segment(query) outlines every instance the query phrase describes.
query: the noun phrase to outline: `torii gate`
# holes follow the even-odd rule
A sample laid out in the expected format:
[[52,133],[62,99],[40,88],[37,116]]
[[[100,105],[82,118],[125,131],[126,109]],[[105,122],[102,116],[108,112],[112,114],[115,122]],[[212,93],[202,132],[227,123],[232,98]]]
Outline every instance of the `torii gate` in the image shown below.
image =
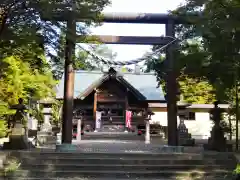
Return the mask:
[[[191,23],[187,18],[189,16],[183,16],[179,17],[168,14],[160,14],[142,13],[138,14],[128,13],[105,13],[103,15],[102,22],[109,23],[119,23],[152,24],[165,24],[166,37],[149,37],[127,36],[97,36],[98,40],[103,43],[108,44],[121,44],[156,45],[165,45],[173,39],[169,38],[175,36],[175,28],[174,28],[176,24],[184,24]],[[66,51],[65,52],[65,68],[64,99],[63,110],[62,133],[62,143],[71,144],[72,140],[72,124],[73,110],[74,78],[72,55],[74,54],[76,42],[81,42],[87,37],[80,35],[76,35],[76,21],[80,22],[85,18],[81,17],[74,17],[73,13],[69,12],[68,14],[61,15],[55,13],[54,19],[61,21],[67,21]],[[174,66],[174,57],[173,53],[175,45],[174,43],[166,48],[167,76],[167,106],[168,128],[168,145],[174,146],[178,146],[177,119],[177,91],[176,76],[173,68]],[[73,35],[76,38],[72,38]]]

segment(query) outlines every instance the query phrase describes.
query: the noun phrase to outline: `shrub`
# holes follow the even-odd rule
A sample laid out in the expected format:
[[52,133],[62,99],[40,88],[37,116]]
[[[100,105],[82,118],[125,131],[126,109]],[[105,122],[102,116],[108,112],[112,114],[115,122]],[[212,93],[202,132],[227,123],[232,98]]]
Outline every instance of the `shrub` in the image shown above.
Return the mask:
[[3,172],[4,170],[4,176],[6,176],[10,175],[19,169],[19,168],[21,164],[18,160],[18,159],[11,157],[9,158],[8,158],[5,166]]

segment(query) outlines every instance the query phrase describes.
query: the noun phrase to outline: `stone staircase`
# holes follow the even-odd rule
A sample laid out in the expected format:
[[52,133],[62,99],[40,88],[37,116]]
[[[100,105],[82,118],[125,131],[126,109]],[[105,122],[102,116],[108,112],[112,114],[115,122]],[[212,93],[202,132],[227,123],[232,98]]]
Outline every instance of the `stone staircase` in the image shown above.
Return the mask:
[[111,180],[115,179],[120,180],[132,179],[145,180],[171,180],[175,179],[182,180],[230,180],[232,172],[236,164],[236,159],[234,155],[230,153],[143,153],[139,152],[129,153],[118,153],[120,152],[111,153],[107,152],[103,153],[89,152],[91,153],[81,152],[56,152],[48,150],[43,151],[18,151],[10,152],[11,156],[17,157],[21,163],[20,168],[13,174],[6,179],[11,180],[11,179],[18,180],[68,180]]
[[144,141],[144,135],[138,135],[138,133],[136,132],[125,132],[125,128],[124,125],[120,125],[109,124],[101,126],[101,129],[98,129],[98,132],[84,132],[84,135],[81,136],[81,139],[84,140],[119,140],[126,141],[124,140],[137,141]]
[[140,141],[144,141],[145,137],[144,135],[138,135],[137,133],[127,132],[108,132],[104,131],[106,132],[85,132],[83,136],[82,135],[82,140],[129,140],[134,141],[138,140]]

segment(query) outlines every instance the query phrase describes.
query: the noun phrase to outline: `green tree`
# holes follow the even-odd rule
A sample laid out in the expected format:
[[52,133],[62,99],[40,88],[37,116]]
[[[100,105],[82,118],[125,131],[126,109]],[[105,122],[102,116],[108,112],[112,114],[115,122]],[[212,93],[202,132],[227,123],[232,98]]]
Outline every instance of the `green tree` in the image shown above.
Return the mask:
[[61,118],[61,110],[63,102],[61,101],[55,101],[52,106],[52,123],[56,125],[54,126],[57,126],[58,128]]
[[4,69],[3,76],[0,80],[1,94],[0,98],[5,101],[7,100],[10,104],[14,104],[17,103],[17,99],[20,97],[25,98],[29,97],[30,95],[35,98],[38,99],[49,96],[49,92],[53,93],[53,88],[55,84],[55,82],[52,78],[52,76],[51,72],[49,72],[45,71],[44,74],[39,73],[38,70],[33,70],[31,69],[29,64],[25,62],[23,62],[20,58],[11,56],[2,60],[5,64],[6,66]]
[[[187,19],[193,23],[189,24],[178,25],[176,28],[178,38],[182,40],[178,48],[175,53],[175,71],[178,76],[182,74],[197,81],[200,79],[208,82],[213,88],[216,94],[216,98],[222,102],[229,102],[232,98],[228,95],[239,81],[240,70],[239,68],[240,32],[240,24],[238,20],[240,16],[240,10],[239,12],[240,2],[237,0],[230,1],[224,0],[201,0],[203,1],[195,0],[187,0],[185,4],[181,6],[171,13],[178,15],[186,15]],[[162,67],[155,68],[158,76],[161,77],[164,73],[157,69],[165,70],[164,63],[160,63]],[[192,14],[196,13],[201,15],[199,17],[195,16],[188,16],[189,13]],[[153,50],[158,49],[158,46],[154,46]],[[232,92],[231,95],[235,95]]]
[[179,25],[176,29],[180,38],[185,40],[180,44],[180,52],[187,49],[189,50],[189,39],[198,38],[199,46],[199,51],[192,53],[192,59],[181,58],[181,60],[185,59],[184,62],[187,62],[184,69],[185,74],[197,77],[203,77],[207,79],[209,83],[213,86],[216,94],[216,99],[220,101],[229,103],[234,110],[234,113],[237,121],[239,118],[239,94],[236,90],[238,88],[240,77],[239,55],[240,49],[240,24],[238,19],[240,18],[240,0],[234,0],[230,1],[226,0],[187,0],[185,4],[176,9],[173,13],[177,15],[192,13],[197,13],[201,15],[198,18],[187,16],[189,20],[195,24]]
[[0,79],[0,120],[8,121],[12,121],[12,116],[15,112],[14,110],[10,110],[9,107],[10,106],[18,103],[18,98],[22,98],[25,100],[25,104],[27,104],[29,98],[36,99],[40,99],[54,95],[53,89],[57,82],[54,81],[50,70],[45,70],[45,72],[41,73],[37,70],[31,69],[30,64],[21,60],[19,57],[10,56],[1,60],[4,65],[4,69],[2,71],[2,75]]
[[[239,80],[239,61],[238,63],[240,46],[239,40],[240,36],[240,24],[238,20],[240,16],[239,8],[240,4],[238,0],[229,1],[225,0],[214,0],[210,1],[206,0],[200,1],[192,0],[188,0],[185,5],[182,6],[172,13],[178,14],[197,13],[201,14],[200,18],[193,18],[189,20],[195,23],[192,25],[181,25],[177,27],[177,32],[183,36],[180,37],[187,39],[191,39],[194,37],[200,37],[199,43],[202,48],[200,53],[193,53],[192,63],[188,62],[186,69],[192,69],[194,63],[196,63],[199,69],[194,69],[196,73],[192,72],[194,75],[206,77],[216,90],[217,98],[220,100],[229,100],[225,92],[227,92],[234,87]],[[185,45],[190,44],[185,41]],[[200,61],[195,61],[196,57]],[[201,60],[197,57],[201,57]]]
[[[0,44],[4,51],[4,55],[16,48],[23,46],[31,50],[33,46],[41,44],[42,46],[45,45],[46,53],[51,54],[50,50],[55,49],[58,45],[59,29],[66,30],[64,23],[59,22],[58,19],[53,19],[56,14],[61,14],[63,18],[65,17],[69,17],[69,10],[71,7],[71,1],[59,0],[58,1],[52,0],[2,0],[0,3]],[[76,0],[75,3],[76,7],[75,7],[73,12],[76,16],[81,17],[87,17],[82,24],[77,26],[77,32],[81,34],[83,33],[87,33],[86,29],[94,22],[100,19],[100,13],[103,9],[109,2],[108,0]],[[52,18],[52,21],[47,21]]]
[[214,90],[213,88],[206,79],[202,78],[193,78],[189,77],[186,75],[181,75],[178,79],[178,81],[180,85],[180,91],[183,97],[184,101],[188,102],[189,103],[206,104],[213,103],[215,100]]
[[[57,12],[63,15],[62,17],[69,17],[68,15],[71,4],[67,1],[62,0],[58,1],[52,0],[2,0],[0,3],[0,119],[9,120],[14,111],[8,109],[9,105],[17,103],[17,100],[20,96],[26,100],[30,97],[34,99],[40,99],[54,95],[53,88],[56,83],[52,78],[51,67],[45,55],[51,55],[52,49],[55,50],[59,45],[59,29],[66,32],[66,27],[64,23],[60,22],[56,19],[53,19],[53,14]],[[85,1],[76,0],[76,7],[73,13],[79,17],[88,17],[83,24],[77,26],[77,32],[83,34],[87,33],[87,28],[94,22],[99,19],[100,13],[105,5],[108,4],[108,0],[83,0]],[[48,19],[52,19],[51,23]]]
[[[199,69],[197,62],[202,62],[201,57],[202,56],[198,56],[196,52],[198,50],[191,51],[187,52],[187,51],[176,53],[177,54],[175,64],[175,71],[177,75],[177,81],[179,89],[179,91],[183,100],[189,103],[193,103],[204,104],[213,103],[215,100],[214,88],[213,87],[208,81],[206,77],[202,76],[196,76],[197,73],[201,74],[201,72],[197,71],[198,72],[195,71]],[[145,66],[146,64],[146,72],[153,71],[156,73],[157,79],[160,84],[166,92],[165,87],[167,73],[165,63],[165,57],[163,56],[159,56],[161,57],[157,59],[153,58],[153,59],[149,61],[146,61]],[[191,62],[192,58],[194,58],[195,55],[196,57],[196,63]],[[193,46],[192,48],[193,50],[197,47]],[[193,55],[192,52],[195,52],[196,54]]]

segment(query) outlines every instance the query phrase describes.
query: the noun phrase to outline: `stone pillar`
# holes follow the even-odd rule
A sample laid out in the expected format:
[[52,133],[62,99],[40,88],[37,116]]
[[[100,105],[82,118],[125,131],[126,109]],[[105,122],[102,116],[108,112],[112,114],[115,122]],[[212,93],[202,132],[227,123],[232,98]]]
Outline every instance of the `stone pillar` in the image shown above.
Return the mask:
[[81,127],[81,121],[83,120],[79,119],[77,123],[77,138],[76,136],[77,141],[81,141],[81,130],[82,132]]
[[44,118],[44,122],[41,128],[41,131],[46,132],[50,132],[52,131],[52,127],[50,121],[51,116],[51,112],[52,112],[50,107],[44,107],[43,110]]
[[145,144],[150,144],[150,124],[149,119],[146,119],[145,122],[146,122],[146,126],[145,139]]
[[44,124],[50,124],[50,117],[52,117],[48,114],[46,115],[44,115]]
[[50,119],[52,111],[50,106],[45,104],[45,107],[43,109],[44,122],[43,123],[41,126],[40,131],[37,132],[37,138],[40,144],[43,144],[48,143],[49,139],[50,140],[52,136],[52,126],[50,122]]

